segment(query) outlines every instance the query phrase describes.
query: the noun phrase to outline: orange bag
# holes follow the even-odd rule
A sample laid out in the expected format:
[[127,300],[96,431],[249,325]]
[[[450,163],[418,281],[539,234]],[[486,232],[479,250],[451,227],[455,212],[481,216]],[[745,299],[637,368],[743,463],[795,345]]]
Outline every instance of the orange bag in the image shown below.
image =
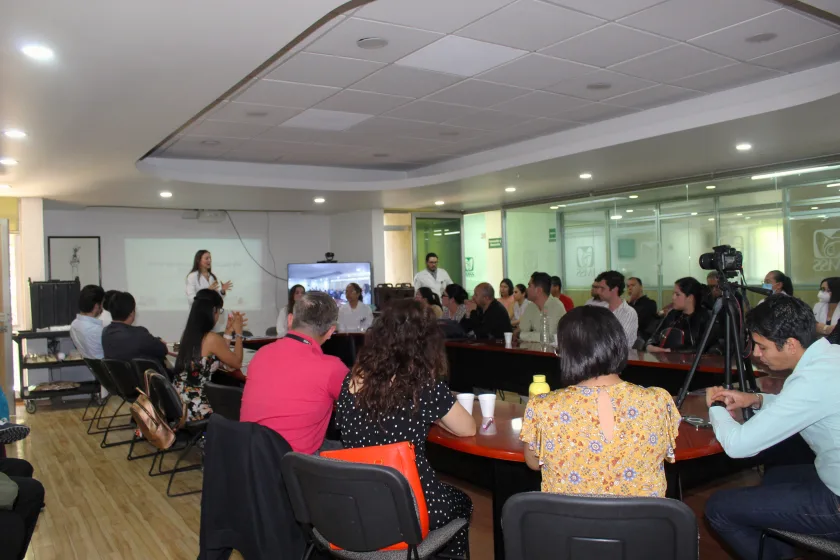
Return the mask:
[[[333,459],[365,464],[385,466],[394,468],[405,476],[414,495],[421,529],[421,535],[425,539],[429,532],[429,520],[427,507],[416,463],[414,448],[412,443],[406,441],[392,444],[321,452],[320,456]],[[403,542],[388,547],[381,550],[404,550],[408,548],[407,543]],[[338,550],[340,549],[331,544],[331,548]]]

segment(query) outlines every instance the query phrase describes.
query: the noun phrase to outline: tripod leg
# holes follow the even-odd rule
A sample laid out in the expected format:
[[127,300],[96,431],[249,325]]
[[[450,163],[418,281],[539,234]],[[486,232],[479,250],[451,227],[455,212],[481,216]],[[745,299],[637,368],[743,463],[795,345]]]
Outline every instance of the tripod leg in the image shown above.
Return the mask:
[[[744,392],[755,392],[755,381],[751,366],[749,370],[751,384],[748,385],[745,362],[748,360],[744,359],[740,329],[733,329],[730,333],[729,324],[738,325],[734,317],[735,311],[728,301],[726,305],[727,321],[727,334],[726,345],[727,358],[730,351],[730,344],[734,345],[736,364],[740,386],[740,390]],[[744,419],[747,420],[753,415],[753,409],[743,409]],[[731,363],[727,361],[727,371],[731,371]]]
[[707,344],[715,324],[715,320],[721,312],[723,305],[722,297],[714,303],[713,313],[711,318],[701,340],[701,344],[698,346],[695,358],[678,395],[676,403],[677,407],[681,407],[688,393],[692,381],[703,355],[703,351]]

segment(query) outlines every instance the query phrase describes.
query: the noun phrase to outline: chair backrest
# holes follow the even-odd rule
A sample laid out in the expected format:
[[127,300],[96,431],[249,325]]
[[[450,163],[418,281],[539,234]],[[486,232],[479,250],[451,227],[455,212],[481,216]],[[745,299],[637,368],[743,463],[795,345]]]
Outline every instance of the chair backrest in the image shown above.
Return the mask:
[[329,542],[347,551],[362,552],[374,551],[402,542],[415,546],[422,541],[421,530],[410,487],[404,476],[394,468],[338,461],[297,453],[287,453],[281,462],[282,472],[296,520],[308,528],[313,528]]
[[352,368],[356,359],[356,349],[355,336],[351,335],[339,335],[332,337],[323,343],[321,347],[324,354],[338,357],[348,368]]
[[87,366],[95,378],[106,390],[109,394],[113,394],[119,396],[119,391],[110,373],[104,365],[101,360],[87,358],[83,358]]
[[267,336],[277,336],[277,330],[276,326],[272,326],[272,327],[267,328],[265,334]]
[[150,369],[166,377],[171,379],[170,375],[160,362],[154,359],[142,358],[134,358],[131,362],[137,375],[138,379],[144,379],[145,371]]
[[116,392],[119,396],[128,401],[133,401],[138,396],[137,388],[143,389],[145,385],[145,381],[142,376],[139,376],[132,365],[128,362],[120,360],[110,359],[103,359],[101,362],[110,374],[115,386]]
[[184,414],[184,409],[182,401],[178,392],[166,376],[150,376],[149,397],[152,403],[165,418],[168,424],[179,424]]
[[699,557],[697,520],[691,509],[680,501],[663,498],[635,498],[564,495],[535,492],[514,495],[505,503],[502,513],[506,560],[588,560],[595,558],[602,560],[695,560]]
[[212,382],[206,382],[204,389],[204,393],[214,413],[233,421],[239,421],[242,397],[244,388],[217,384]]

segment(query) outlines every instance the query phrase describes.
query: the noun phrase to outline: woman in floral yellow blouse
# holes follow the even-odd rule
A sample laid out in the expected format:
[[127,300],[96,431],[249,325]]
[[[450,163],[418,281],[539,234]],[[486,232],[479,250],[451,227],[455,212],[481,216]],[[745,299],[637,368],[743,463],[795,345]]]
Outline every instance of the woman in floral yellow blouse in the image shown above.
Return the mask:
[[557,333],[562,383],[565,388],[531,399],[526,409],[520,436],[525,445],[525,459],[530,468],[542,471],[542,491],[569,494],[607,494],[621,496],[665,496],[666,484],[663,461],[673,462],[680,415],[672,398],[663,388],[645,388],[622,381],[619,375],[626,365],[628,353],[625,335],[620,323],[608,309],[592,306],[574,308],[560,320]]

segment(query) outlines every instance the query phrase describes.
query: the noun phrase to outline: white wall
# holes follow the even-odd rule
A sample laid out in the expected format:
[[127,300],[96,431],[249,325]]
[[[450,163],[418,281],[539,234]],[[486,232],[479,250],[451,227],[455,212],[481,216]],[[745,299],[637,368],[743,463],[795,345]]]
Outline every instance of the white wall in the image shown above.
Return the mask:
[[335,259],[340,262],[371,262],[374,285],[378,283],[384,283],[386,270],[385,263],[384,230],[384,211],[379,209],[350,212],[329,216],[330,249],[335,255]]
[[20,316],[18,322],[21,327],[28,329],[31,325],[28,278],[34,281],[42,281],[46,279],[46,256],[45,246],[43,198],[21,198],[19,209],[19,222],[21,251],[20,274],[24,281],[18,292],[19,296],[18,309]]
[[[89,209],[85,210],[44,210],[44,236],[99,236],[101,240],[102,276],[104,289],[127,289],[126,266],[125,238],[179,238],[238,239],[228,220],[218,223],[203,223],[196,220],[181,219],[181,211],[129,209]],[[277,276],[285,278],[288,264],[319,261],[330,248],[330,217],[285,213],[231,212],[231,216],[243,239],[261,239],[264,254],[254,255],[268,271],[274,271],[274,263],[269,253],[269,247],[276,263]],[[248,312],[249,328],[254,334],[264,333],[266,328],[275,325],[278,307],[285,305],[287,289],[286,282],[276,280],[267,274],[262,274],[262,310]],[[165,312],[145,312],[138,308],[138,324],[145,326],[154,334],[168,340],[179,340],[188,310],[185,302],[184,308]],[[189,272],[192,262],[184,262],[184,277]],[[361,242],[370,243],[370,226]]]
[[[560,247],[559,230],[555,241],[549,241],[549,232],[551,228],[557,229],[557,218],[555,213],[535,212],[524,210],[508,210],[505,225],[507,239],[507,274],[514,284],[527,284],[532,273],[538,271],[563,277],[564,287],[575,285],[574,279],[565,277],[560,269]],[[586,280],[588,286],[591,280]]]

